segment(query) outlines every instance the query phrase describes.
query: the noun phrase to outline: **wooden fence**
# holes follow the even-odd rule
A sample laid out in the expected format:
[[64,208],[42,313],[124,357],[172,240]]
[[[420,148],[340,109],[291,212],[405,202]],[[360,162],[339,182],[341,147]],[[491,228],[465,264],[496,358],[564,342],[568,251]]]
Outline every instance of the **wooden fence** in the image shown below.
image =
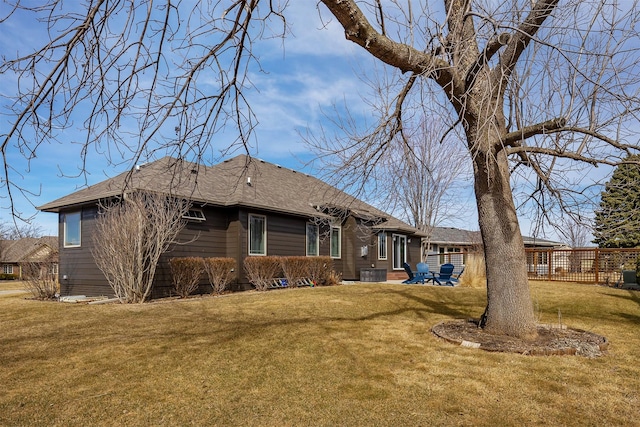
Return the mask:
[[[613,285],[619,282],[622,276],[622,270],[636,270],[636,262],[640,256],[640,248],[630,249],[609,249],[593,248],[571,249],[527,248],[526,252],[528,277],[533,280],[562,281]],[[437,271],[442,263],[453,263],[459,272],[466,265],[466,260],[470,253],[464,252],[441,254],[429,254],[426,261],[429,265],[430,270]]]
[[636,270],[636,262],[640,256],[640,248],[630,249],[615,249],[586,248],[582,249],[526,249],[527,259],[527,267],[530,279],[536,280],[561,281],[567,281],[600,284],[614,284],[621,280],[621,270]]

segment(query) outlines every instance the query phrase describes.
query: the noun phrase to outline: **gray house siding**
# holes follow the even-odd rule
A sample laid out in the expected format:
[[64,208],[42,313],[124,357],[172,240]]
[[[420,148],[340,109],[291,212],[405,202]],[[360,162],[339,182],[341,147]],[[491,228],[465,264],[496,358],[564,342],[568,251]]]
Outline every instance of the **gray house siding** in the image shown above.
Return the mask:
[[393,262],[394,257],[393,250],[393,235],[403,235],[407,237],[406,252],[405,257],[408,264],[415,270],[417,263],[421,262],[421,241],[420,237],[408,235],[401,232],[391,231],[385,231],[386,236],[386,247],[387,259],[378,259],[377,233],[371,237],[371,242],[368,250],[369,254],[367,258],[369,265],[363,268],[368,268],[372,265],[380,269],[387,269],[387,279],[405,279],[406,275],[403,269],[393,269]]
[[[232,210],[209,207],[202,208],[206,221],[189,221],[179,235],[176,244],[171,245],[169,249],[161,258],[157,269],[152,292],[152,298],[158,298],[174,294],[169,263],[170,259],[176,257],[199,257],[203,258],[216,257],[227,257],[226,247],[228,238],[229,216],[233,214]],[[204,294],[211,292],[211,287],[205,274],[201,278],[200,285],[196,293]]]
[[[80,209],[75,209],[61,212],[59,216],[59,246],[60,256],[59,273],[62,296],[81,295],[96,296],[100,295],[113,296],[113,291],[93,259],[92,251],[95,241],[97,206],[82,207],[81,224],[81,243],[80,247],[64,248],[64,215],[68,212],[76,212]],[[154,298],[171,295],[172,289],[168,260],[174,257],[223,257],[228,256],[228,230],[230,222],[229,217],[233,217],[234,213],[232,209],[225,209],[203,208],[206,221],[200,222],[189,222],[180,234],[177,240],[180,244],[174,244],[161,258],[156,274],[152,296]],[[203,276],[199,292],[210,292],[208,281]]]
[[[60,292],[62,296],[77,295],[113,295],[113,292],[107,283],[102,273],[98,268],[92,256],[95,232],[95,222],[97,215],[97,205],[63,211],[59,215],[59,267]],[[64,218],[67,213],[72,213],[81,211],[81,241],[79,247],[64,247]]]
[[[156,274],[151,298],[157,298],[172,295],[173,291],[168,261],[174,257],[230,257],[236,259],[237,281],[231,286],[231,290],[247,290],[253,288],[244,275],[243,261],[248,255],[248,219],[250,214],[264,215],[267,220],[267,256],[298,256],[306,254],[306,218],[237,207],[229,208],[203,207],[205,221],[189,221],[179,236],[178,241],[161,258]],[[97,206],[85,206],[81,210],[81,247],[67,248],[63,247],[64,235],[64,215],[69,212],[76,212],[80,209],[61,211],[59,217],[59,238],[60,261],[59,273],[62,295],[113,296],[113,291],[93,259],[92,252],[95,241]],[[360,280],[360,270],[374,266],[392,272],[392,232],[388,232],[387,244],[388,260],[378,260],[377,243],[377,233],[370,232],[359,219],[350,217],[341,224],[341,257],[333,260],[334,269],[346,280]],[[415,266],[420,258],[420,238],[415,238],[407,242],[407,262]],[[330,256],[329,226],[321,226],[319,255]],[[209,293],[211,288],[204,274],[198,293]]]

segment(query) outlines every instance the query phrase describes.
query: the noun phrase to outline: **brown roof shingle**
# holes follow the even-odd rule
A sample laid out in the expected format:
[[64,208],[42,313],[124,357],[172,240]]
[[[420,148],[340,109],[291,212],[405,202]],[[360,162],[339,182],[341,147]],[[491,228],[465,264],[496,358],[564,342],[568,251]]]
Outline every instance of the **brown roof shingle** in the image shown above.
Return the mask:
[[24,238],[16,240],[4,240],[1,242],[2,248],[2,257],[1,262],[17,264],[23,262],[38,262],[43,261],[48,258],[51,254],[57,253],[58,249],[58,237],[54,236],[46,236],[38,238]]
[[320,207],[328,205],[339,206],[357,216],[382,220],[377,228],[394,229],[413,234],[422,234],[417,229],[330,185],[312,176],[245,155],[240,155],[213,166],[206,166],[166,157],[68,195],[38,207],[41,211],[58,212],[62,209],[80,205],[138,190],[159,191],[190,200],[196,203],[217,206],[240,206],[310,217],[322,215]]

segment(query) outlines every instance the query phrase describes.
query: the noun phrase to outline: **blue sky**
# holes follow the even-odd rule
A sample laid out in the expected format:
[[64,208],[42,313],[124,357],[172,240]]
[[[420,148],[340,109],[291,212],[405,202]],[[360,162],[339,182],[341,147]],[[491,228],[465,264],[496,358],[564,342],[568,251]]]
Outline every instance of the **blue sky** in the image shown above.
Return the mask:
[[[316,129],[324,119],[322,110],[329,110],[334,103],[347,102],[357,111],[362,102],[359,92],[362,84],[352,69],[371,63],[371,59],[361,54],[356,46],[346,41],[334,21],[320,30],[322,25],[315,10],[314,1],[293,2],[289,9],[292,36],[287,37],[283,48],[281,39],[265,41],[256,48],[265,73],[251,72],[251,80],[259,91],[249,92],[251,105],[259,121],[253,140],[258,142],[251,147],[251,155],[294,169],[302,169],[312,157],[299,136],[299,132]],[[35,158],[27,162],[17,146],[10,147],[7,152],[14,179],[33,194],[22,195],[14,192],[14,202],[17,209],[24,217],[36,216],[33,221],[50,234],[57,233],[57,215],[38,212],[35,207],[117,174],[133,166],[126,153],[117,165],[108,164],[103,153],[95,149],[90,150],[85,175],[80,155],[81,145],[84,136],[81,129],[66,131],[62,139],[69,142],[61,144],[55,142],[42,144],[37,150]],[[19,16],[4,23],[0,36],[0,52],[27,52],[44,41],[43,27],[28,17]],[[11,116],[7,114],[6,106],[12,97],[11,87],[15,87],[15,77],[0,74],[0,101],[2,134],[10,124]],[[235,136],[232,129],[227,133],[214,136],[221,152]],[[2,197],[1,202],[0,220],[10,222],[7,197]],[[7,8],[6,3],[1,3],[0,8]],[[311,168],[306,167],[308,172],[315,173]],[[219,152],[211,156],[220,158]]]
[[[265,74],[252,70],[251,79],[258,91],[249,92],[250,102],[260,123],[256,129],[251,154],[268,161],[316,175],[322,174],[312,166],[304,166],[314,158],[300,136],[300,132],[318,132],[321,125],[327,126],[327,120],[323,113],[331,110],[334,104],[347,104],[363,121],[370,117],[370,108],[361,97],[368,89],[355,72],[380,66],[358,46],[345,40],[342,29],[332,20],[319,20],[314,1],[307,0],[291,2],[287,13],[292,34],[284,41],[284,48],[280,39],[267,40],[256,47]],[[82,131],[79,127],[75,131],[67,130],[64,136],[65,143],[46,143],[40,146],[34,159],[27,163],[17,147],[9,147],[8,156],[16,181],[33,194],[24,196],[14,193],[16,209],[25,217],[36,215],[33,221],[48,234],[57,234],[57,214],[37,213],[35,207],[117,174],[133,166],[126,150],[116,166],[105,161],[105,153],[93,147],[88,154],[85,175],[80,158]],[[0,35],[0,52],[25,52],[43,42],[43,27],[27,17],[17,16],[2,24]],[[442,225],[477,230],[477,217],[470,181],[459,199],[458,214],[446,219]],[[0,124],[3,134],[10,121],[6,108],[15,86],[13,75],[0,75]],[[215,135],[217,146],[221,152],[235,135],[231,131]],[[0,200],[0,220],[9,222],[8,201],[5,197]],[[530,236],[534,227],[529,218],[521,217],[522,232]],[[587,181],[598,180],[610,172],[605,169],[593,171],[598,175],[584,176]],[[0,8],[7,8],[6,3],[1,3]],[[219,157],[219,153],[213,152],[212,157]],[[553,233],[547,238],[558,238]],[[329,18],[328,12],[322,18]]]

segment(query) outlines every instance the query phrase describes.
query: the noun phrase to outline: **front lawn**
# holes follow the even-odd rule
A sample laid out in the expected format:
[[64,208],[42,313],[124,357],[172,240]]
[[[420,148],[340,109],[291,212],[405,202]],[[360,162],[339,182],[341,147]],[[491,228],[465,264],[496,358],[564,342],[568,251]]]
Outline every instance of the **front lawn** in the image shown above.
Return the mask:
[[381,426],[454,425],[487,426],[559,425],[572,426],[634,425],[640,414],[640,293],[572,283],[532,282],[532,290],[540,323],[563,323],[605,335],[610,341],[608,355],[595,359],[567,356],[538,357],[484,352],[445,343],[432,335],[429,328],[442,320],[480,315],[486,298],[483,289],[369,284],[240,293],[223,296],[157,302],[141,305],[87,305],[24,300],[24,295],[0,296],[0,425],[59,426],[113,425],[124,426],[233,426]]

